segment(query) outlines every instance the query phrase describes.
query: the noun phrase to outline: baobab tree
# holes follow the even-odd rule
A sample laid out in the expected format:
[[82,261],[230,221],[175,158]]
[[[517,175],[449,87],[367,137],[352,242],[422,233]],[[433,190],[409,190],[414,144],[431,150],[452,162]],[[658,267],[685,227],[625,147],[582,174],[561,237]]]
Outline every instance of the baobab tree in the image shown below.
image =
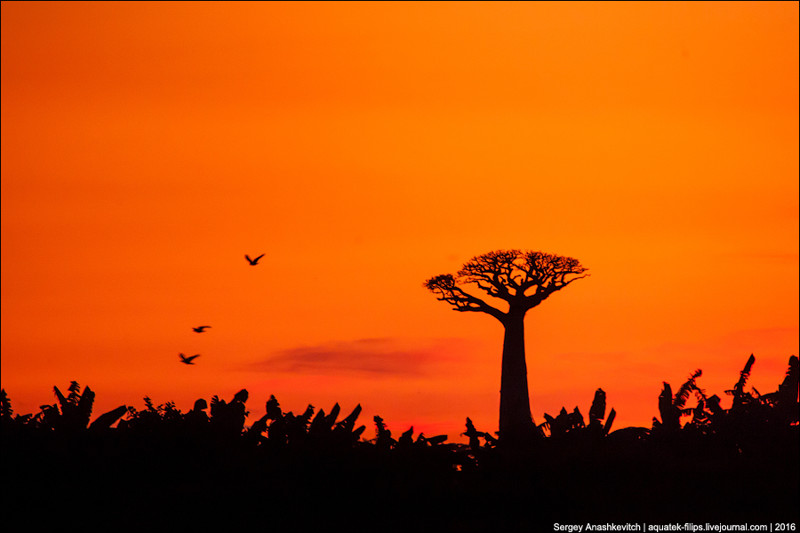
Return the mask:
[[[500,440],[509,443],[522,440],[531,433],[533,426],[530,408],[524,336],[524,319],[528,310],[538,305],[554,292],[562,289],[574,281],[587,277],[586,270],[576,259],[535,251],[514,250],[494,251],[474,257],[463,265],[456,275],[448,274],[438,275],[427,280],[423,285],[437,295],[437,299],[453,305],[453,309],[460,312],[481,312],[495,317],[504,326],[504,337],[502,357],[499,426]],[[507,304],[508,310],[499,309],[465,289],[470,286],[476,287],[488,295]]]

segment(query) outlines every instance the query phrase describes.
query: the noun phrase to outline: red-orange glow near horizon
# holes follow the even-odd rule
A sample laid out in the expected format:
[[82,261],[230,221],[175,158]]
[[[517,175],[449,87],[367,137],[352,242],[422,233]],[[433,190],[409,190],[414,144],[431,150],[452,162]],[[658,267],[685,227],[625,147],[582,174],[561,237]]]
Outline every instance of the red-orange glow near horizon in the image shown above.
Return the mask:
[[[497,430],[502,329],[490,316],[456,313],[421,287],[427,277],[453,271],[475,254],[506,248],[534,249],[578,258],[592,273],[530,311],[525,325],[533,418],[578,405],[585,414],[598,386],[618,413],[615,427],[651,424],[662,380],[678,385],[697,367],[705,371],[699,385],[723,397],[751,352],[757,357],[750,382],[763,393],[778,388],[790,355],[798,353],[798,2],[401,3],[73,3],[3,2],[2,7],[2,383],[18,413],[34,412],[72,379],[97,391],[94,416],[124,403],[142,409],[144,395],[188,411],[194,400],[249,389],[251,422],[273,393],[287,410],[364,406],[363,424],[379,413],[392,431],[416,430],[458,438],[468,415],[480,430]],[[201,354],[193,366],[179,364],[179,353]],[[267,254],[254,268],[243,257]],[[213,327],[200,335],[190,329],[203,323]]]

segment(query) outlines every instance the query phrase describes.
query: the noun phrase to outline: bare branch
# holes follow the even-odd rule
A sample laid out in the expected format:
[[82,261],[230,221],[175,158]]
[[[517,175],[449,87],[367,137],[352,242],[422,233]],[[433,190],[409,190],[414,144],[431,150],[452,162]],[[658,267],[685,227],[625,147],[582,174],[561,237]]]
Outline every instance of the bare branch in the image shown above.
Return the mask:
[[[478,298],[468,293],[462,288],[462,284],[473,284],[490,296],[507,301],[511,307],[523,312],[539,304],[551,294],[565,287],[574,281],[588,276],[579,261],[573,258],[540,252],[514,250],[499,250],[476,256],[462,266],[455,276],[450,274],[437,276],[427,281],[424,286],[436,294],[438,299],[450,303],[457,311],[478,311],[490,314],[501,320],[505,314]],[[532,295],[525,293],[533,289]]]
[[456,285],[454,277],[448,273],[431,278],[425,282],[424,286],[436,295],[438,300],[446,302],[454,306],[453,309],[462,312],[482,312],[490,315],[502,321],[505,313],[488,304],[482,300],[468,293]]
[[[469,262],[465,263],[457,275],[464,283],[476,283],[480,281],[485,281],[493,287],[491,295],[509,301],[512,297],[509,288],[515,288],[516,282],[511,278],[514,270],[514,260],[520,252],[516,250],[509,251],[496,251],[473,257]],[[481,287],[484,291],[490,292],[483,287]]]

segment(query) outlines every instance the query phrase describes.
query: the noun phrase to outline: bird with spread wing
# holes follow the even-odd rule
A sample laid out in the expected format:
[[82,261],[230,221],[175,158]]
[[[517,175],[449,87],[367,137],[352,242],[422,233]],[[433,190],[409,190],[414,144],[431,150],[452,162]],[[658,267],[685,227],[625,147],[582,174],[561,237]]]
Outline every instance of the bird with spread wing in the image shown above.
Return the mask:
[[180,353],[179,356],[181,360],[180,362],[181,362],[188,365],[194,365],[193,360],[198,357],[200,356],[200,354],[196,354],[192,356],[186,356],[182,353]]
[[266,254],[262,254],[255,258],[256,259],[251,259],[249,255],[245,254],[245,259],[249,262],[250,266],[254,266],[258,264],[258,261]]

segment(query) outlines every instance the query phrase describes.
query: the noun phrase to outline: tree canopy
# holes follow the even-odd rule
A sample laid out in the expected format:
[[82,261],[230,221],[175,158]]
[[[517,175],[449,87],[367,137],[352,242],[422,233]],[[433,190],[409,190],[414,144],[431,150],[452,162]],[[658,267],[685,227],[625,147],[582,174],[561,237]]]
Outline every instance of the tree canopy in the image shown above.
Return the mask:
[[503,322],[508,313],[495,307],[465,290],[465,286],[474,285],[490,296],[506,301],[509,305],[509,313],[512,309],[524,312],[540,303],[552,293],[565,287],[574,281],[588,276],[587,268],[583,267],[577,259],[536,251],[528,251],[514,249],[493,251],[473,257],[455,274],[442,274],[429,279],[423,284],[427,289],[437,295],[437,299],[452,304],[454,310],[465,312],[469,311],[488,313]]

